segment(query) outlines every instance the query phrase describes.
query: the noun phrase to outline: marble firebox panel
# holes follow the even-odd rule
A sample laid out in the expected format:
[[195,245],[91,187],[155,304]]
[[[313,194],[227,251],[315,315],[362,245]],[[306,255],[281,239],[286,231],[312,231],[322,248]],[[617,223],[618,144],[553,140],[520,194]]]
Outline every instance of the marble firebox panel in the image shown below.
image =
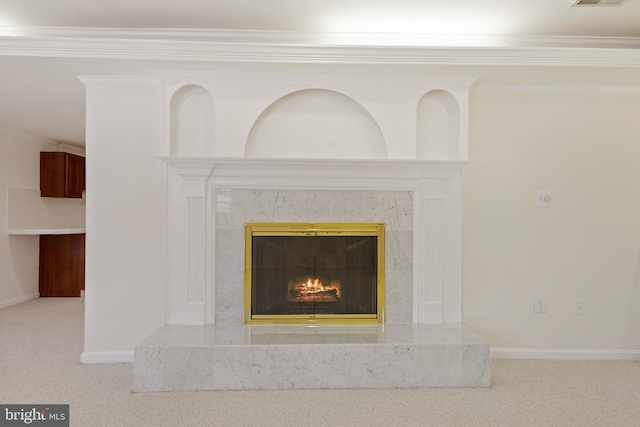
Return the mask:
[[294,190],[217,189],[215,198],[215,321],[219,324],[242,324],[244,304],[244,222],[382,222],[386,223],[385,246],[386,294],[385,323],[411,323],[413,319],[413,197],[412,191],[380,191]]

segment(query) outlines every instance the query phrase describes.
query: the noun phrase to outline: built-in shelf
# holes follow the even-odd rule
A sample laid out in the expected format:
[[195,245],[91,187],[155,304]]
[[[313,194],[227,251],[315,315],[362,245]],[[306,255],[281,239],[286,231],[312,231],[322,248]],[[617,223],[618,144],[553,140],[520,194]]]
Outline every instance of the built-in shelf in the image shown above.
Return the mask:
[[9,229],[8,232],[9,235],[53,235],[76,234],[82,234],[86,233],[86,228],[70,228],[68,229]]

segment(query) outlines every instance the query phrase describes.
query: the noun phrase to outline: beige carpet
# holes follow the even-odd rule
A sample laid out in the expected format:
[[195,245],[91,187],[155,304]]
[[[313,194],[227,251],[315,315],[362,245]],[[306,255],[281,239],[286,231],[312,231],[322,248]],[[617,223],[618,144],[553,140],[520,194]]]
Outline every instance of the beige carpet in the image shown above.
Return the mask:
[[70,403],[71,426],[476,426],[640,426],[640,362],[537,361],[492,360],[492,387],[488,389],[389,389],[250,391],[135,394],[131,392],[132,364],[81,365],[78,361],[83,348],[83,299],[37,299],[0,310],[0,404]]

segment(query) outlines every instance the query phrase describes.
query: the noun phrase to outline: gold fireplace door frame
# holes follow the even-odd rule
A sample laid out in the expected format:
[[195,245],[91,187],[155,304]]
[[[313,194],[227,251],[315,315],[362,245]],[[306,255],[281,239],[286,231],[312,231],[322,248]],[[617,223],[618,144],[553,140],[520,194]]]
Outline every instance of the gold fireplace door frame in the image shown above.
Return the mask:
[[[244,324],[292,324],[367,324],[384,323],[385,283],[385,223],[304,223],[246,222],[245,227],[245,253],[244,320]],[[377,236],[377,275],[378,279],[377,290],[377,314],[320,314],[298,315],[251,315],[252,253],[252,236]]]

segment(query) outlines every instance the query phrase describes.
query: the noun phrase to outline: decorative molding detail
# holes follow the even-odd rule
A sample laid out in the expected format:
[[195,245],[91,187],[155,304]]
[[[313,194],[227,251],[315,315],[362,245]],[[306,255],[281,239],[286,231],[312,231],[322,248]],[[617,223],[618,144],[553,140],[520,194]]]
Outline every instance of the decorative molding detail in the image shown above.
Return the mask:
[[452,177],[446,184],[446,188],[443,200],[443,280],[442,294],[443,308],[443,323],[462,323],[462,252],[462,173]]
[[468,160],[391,160],[289,159],[222,158],[162,156],[158,158],[177,171],[179,175],[185,179],[201,179],[206,175],[211,183],[217,187],[240,188],[317,189],[413,189],[424,180],[432,180],[445,181],[458,173],[463,165],[467,164]]
[[182,195],[186,201],[186,245],[187,253],[186,276],[186,291],[183,308],[183,317],[184,324],[193,325],[203,325],[207,323],[208,315],[208,309],[206,301],[207,287],[209,248],[207,235],[208,213],[207,207],[208,181],[214,167],[210,162],[195,162],[179,157],[174,157],[174,162],[168,162],[175,171],[182,179],[184,184]]
[[162,30],[141,29],[17,28],[4,28],[3,33],[8,35],[0,36],[0,55],[23,56],[121,59],[168,60],[316,63],[424,64],[532,65],[597,66],[615,66],[640,67],[640,38],[529,37],[525,38],[503,37],[453,37],[393,34],[328,34],[268,31],[231,31],[166,29]]
[[475,93],[514,93],[537,94],[552,94],[575,95],[600,95],[623,96],[640,96],[640,86],[587,85],[557,84],[502,84],[480,83],[471,87],[471,91]]
[[30,294],[24,296],[4,301],[0,302],[0,309],[8,307],[39,298],[40,296],[39,292],[34,293]]
[[192,158],[172,156],[167,156],[160,159],[171,159],[174,161],[167,161],[171,166],[185,182],[186,187],[185,192],[185,197],[190,198],[207,198],[207,181],[213,170],[213,165],[209,162],[193,161],[200,158]]
[[46,139],[39,136],[21,131],[0,126],[0,133],[8,136],[12,136],[23,139],[27,140],[32,143],[36,143],[40,144],[42,143],[54,145],[53,150],[57,147],[58,142],[50,139]]
[[441,200],[444,196],[444,181],[437,181],[426,182],[424,181],[425,177],[423,175],[423,191],[422,196],[424,200]]
[[144,83],[158,84],[160,83],[158,79],[154,77],[150,76],[122,75],[106,75],[102,76],[98,75],[90,75],[86,76],[76,76],[86,87],[90,84],[102,84],[123,83],[146,84]]
[[442,301],[443,265],[443,204],[442,200],[426,200],[426,239],[427,243],[425,253],[426,257],[424,261],[426,269],[426,285],[424,299],[420,302],[427,302]]
[[82,352],[80,362],[83,364],[106,363],[133,363],[134,359],[134,350],[130,351],[117,351],[95,352]]
[[206,248],[206,199],[203,197],[188,197],[188,276],[187,303],[199,303],[204,302],[205,295],[206,273],[206,259],[207,255]]
[[44,39],[71,39],[144,40],[167,40],[201,42],[236,43],[291,44],[337,46],[343,45],[360,46],[438,46],[442,47],[467,46],[520,47],[546,47],[553,48],[566,47],[626,49],[640,48],[640,37],[586,37],[564,36],[486,36],[442,35],[395,33],[315,33],[295,31],[253,30],[220,30],[167,28],[163,29],[143,28],[90,28],[68,27],[2,27],[2,34],[7,38]]
[[182,86],[190,84],[196,84],[202,86],[213,85],[223,87],[258,88],[290,88],[297,89],[320,88],[329,86],[335,89],[350,89],[356,87],[394,90],[409,88],[416,88],[423,91],[432,90],[436,88],[449,91],[467,91],[477,80],[478,76],[456,76],[452,77],[432,76],[425,77],[408,75],[401,78],[394,76],[377,75],[373,76],[345,74],[304,74],[281,72],[256,72],[252,71],[238,72],[208,71],[160,70],[152,72],[154,76],[167,84]]
[[113,28],[45,27],[2,27],[2,34],[7,38],[44,39],[131,40],[170,40],[188,42],[199,42],[275,44],[289,44],[343,46],[421,46],[454,47],[468,46],[503,47],[593,48],[630,49],[640,48],[640,37],[587,37],[565,36],[482,36],[410,34],[390,33],[319,33],[288,31],[260,30],[191,29]]
[[526,359],[549,360],[636,360],[640,361],[640,350],[635,350],[613,349],[609,350],[593,349],[538,349],[516,348],[491,348],[491,358],[496,359]]
[[63,143],[57,143],[57,151],[61,152],[65,152],[81,156],[86,157],[86,149],[83,147],[77,147],[79,146]]

